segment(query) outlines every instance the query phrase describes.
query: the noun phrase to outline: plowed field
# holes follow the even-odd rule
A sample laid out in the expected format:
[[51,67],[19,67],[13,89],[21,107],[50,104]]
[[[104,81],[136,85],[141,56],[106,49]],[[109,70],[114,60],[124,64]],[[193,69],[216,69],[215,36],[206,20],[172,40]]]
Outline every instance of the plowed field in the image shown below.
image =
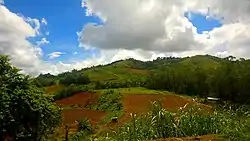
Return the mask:
[[81,92],[83,93],[79,93],[67,98],[65,98],[61,100],[56,101],[56,105],[57,104],[62,107],[74,105],[77,105],[85,107],[87,105],[96,103],[98,98],[98,94],[94,93],[86,92]]

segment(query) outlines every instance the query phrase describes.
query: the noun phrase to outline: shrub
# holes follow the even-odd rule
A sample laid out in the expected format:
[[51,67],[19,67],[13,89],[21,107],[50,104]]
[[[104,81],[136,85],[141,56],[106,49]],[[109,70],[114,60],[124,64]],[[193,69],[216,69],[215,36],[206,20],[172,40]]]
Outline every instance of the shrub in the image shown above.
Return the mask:
[[88,119],[83,119],[79,121],[78,126],[78,131],[84,131],[88,133],[91,133],[93,130],[91,125]]
[[54,100],[57,100],[72,96],[73,95],[80,92],[88,91],[88,87],[86,86],[77,85],[71,84],[71,85],[65,88],[64,88],[54,95]]
[[98,100],[98,105],[90,105],[90,107],[89,108],[97,110],[110,111],[114,111],[112,112],[122,110],[122,103],[121,98],[122,100],[122,95],[119,93],[112,91],[114,90],[111,90],[104,92]]
[[60,109],[53,103],[51,98],[38,88],[32,84],[30,77],[20,73],[20,70],[16,68],[10,64],[10,59],[6,56],[0,55],[0,140],[4,140],[8,137],[14,140],[19,140],[23,141],[33,140],[35,141],[44,139],[45,140],[54,132],[55,128],[59,125],[61,120],[61,116]]

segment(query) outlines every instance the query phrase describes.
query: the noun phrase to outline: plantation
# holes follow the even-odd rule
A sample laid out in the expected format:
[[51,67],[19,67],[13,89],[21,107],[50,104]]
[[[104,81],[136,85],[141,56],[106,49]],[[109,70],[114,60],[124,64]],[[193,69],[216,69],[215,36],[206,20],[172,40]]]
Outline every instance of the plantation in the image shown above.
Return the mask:
[[[48,140],[97,141],[139,141],[176,140],[181,139],[185,141],[200,140],[208,141],[212,139],[216,141],[224,140],[241,141],[250,141],[250,122],[248,100],[250,96],[248,92],[250,79],[248,68],[250,64],[247,60],[231,60],[227,58],[222,59],[211,56],[198,56],[183,58],[158,58],[157,60],[145,62],[130,59],[118,61],[107,65],[75,70],[56,75],[46,74],[42,74],[35,78],[30,77],[22,74],[14,67],[9,62],[8,57],[2,56],[1,61],[3,73],[0,74],[1,84],[1,109],[0,114],[2,130],[0,134],[2,139],[11,138],[34,140]],[[208,97],[215,97],[221,100],[210,103]]]

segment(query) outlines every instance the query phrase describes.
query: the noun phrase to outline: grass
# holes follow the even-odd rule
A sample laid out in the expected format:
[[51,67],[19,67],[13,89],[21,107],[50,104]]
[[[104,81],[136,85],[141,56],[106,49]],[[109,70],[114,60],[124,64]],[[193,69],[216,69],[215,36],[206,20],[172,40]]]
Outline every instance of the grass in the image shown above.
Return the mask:
[[125,141],[146,140],[150,140],[166,138],[173,137],[180,137],[197,136],[214,134],[233,141],[249,141],[250,137],[248,133],[250,132],[249,119],[246,114],[236,116],[235,111],[227,110],[216,110],[212,113],[206,114],[198,111],[202,109],[190,108],[189,110],[181,111],[174,113],[164,110],[158,102],[153,102],[152,108],[150,112],[141,116],[137,116],[131,113],[131,121],[120,127],[116,131],[106,135],[97,137],[97,138],[93,140],[112,140]]
[[49,86],[45,88],[45,91],[50,94],[53,94],[63,89],[64,88],[66,87],[64,85],[56,84],[55,85]]
[[121,82],[125,80],[130,80],[131,78],[136,79],[138,79],[146,77],[148,73],[148,70],[134,69],[131,68],[128,61],[123,61],[114,64],[101,67],[92,68],[84,71],[90,78],[93,81],[117,81]]
[[167,91],[153,90],[141,87],[133,87],[129,88],[122,88],[112,89],[108,89],[94,90],[94,91],[99,93],[103,93],[107,91],[112,90],[115,92],[117,92],[123,94],[174,94],[172,93]]

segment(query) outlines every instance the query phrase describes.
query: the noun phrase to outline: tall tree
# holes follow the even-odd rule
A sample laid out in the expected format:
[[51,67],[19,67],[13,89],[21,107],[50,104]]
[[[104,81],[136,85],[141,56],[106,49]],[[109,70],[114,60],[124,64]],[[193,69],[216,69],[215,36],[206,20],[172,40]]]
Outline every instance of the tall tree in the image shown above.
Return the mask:
[[52,103],[52,99],[44,94],[43,91],[39,90],[36,86],[32,85],[29,77],[23,74],[19,73],[20,70],[10,64],[10,59],[6,56],[0,55],[0,130],[0,140],[3,140],[7,137],[17,140],[25,141],[30,140],[36,141],[44,139],[44,140],[53,132],[55,127],[60,124],[61,118],[60,109],[56,105]]

